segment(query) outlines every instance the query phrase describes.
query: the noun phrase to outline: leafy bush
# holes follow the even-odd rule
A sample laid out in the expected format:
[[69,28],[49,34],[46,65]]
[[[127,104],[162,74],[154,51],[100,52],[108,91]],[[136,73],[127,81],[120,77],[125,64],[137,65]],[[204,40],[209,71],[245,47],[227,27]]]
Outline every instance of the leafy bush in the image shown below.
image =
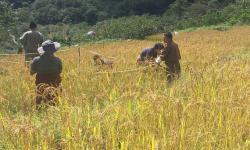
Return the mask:
[[158,32],[159,22],[159,17],[153,16],[146,15],[142,16],[125,17],[117,19],[113,19],[106,21],[98,23],[95,28],[98,34],[101,38],[116,38],[127,39],[134,38],[141,39],[148,35]]
[[[82,42],[89,42],[98,40],[113,39],[143,39],[145,36],[162,32],[187,29],[188,28],[195,28],[205,26],[209,26],[225,24],[227,25],[244,24],[250,23],[250,3],[245,1],[238,1],[235,4],[233,0],[216,0],[208,1],[202,0],[199,2],[192,2],[185,0],[177,0],[169,6],[164,14],[158,16],[146,14],[139,16],[134,16],[110,19],[98,23],[94,26],[90,26],[89,23],[93,24],[97,21],[107,19],[111,13],[113,17],[117,17],[118,10],[110,10],[110,12],[104,11],[105,10],[100,11],[99,8],[100,3],[92,3],[88,6],[82,6],[82,2],[75,0],[74,2],[68,1],[64,1],[64,3],[50,1],[50,6],[43,7],[43,3],[48,1],[45,0],[41,1],[35,1],[32,6],[32,9],[40,9],[30,14],[29,8],[22,8],[12,11],[7,3],[1,2],[0,8],[2,13],[0,16],[0,33],[1,47],[7,47],[12,46],[7,30],[11,28],[11,33],[19,37],[23,32],[27,30],[28,21],[35,19],[40,18],[39,21],[46,19],[39,23],[54,22],[62,22],[57,24],[40,26],[39,30],[44,34],[47,39],[51,39],[60,42],[65,45],[70,45]],[[85,34],[90,30],[94,30],[98,33],[96,37],[90,37]],[[58,11],[51,5],[55,3],[57,7],[62,9]],[[124,3],[118,8],[125,6],[129,5],[129,3]],[[133,15],[134,13],[127,10],[129,15]],[[218,28],[218,30],[227,30],[223,28]],[[73,24],[79,22],[79,18],[82,23]],[[45,11],[40,13],[44,8]],[[102,4],[106,4],[103,1]],[[124,14],[121,11],[120,14]],[[81,7],[76,6],[81,5]]]

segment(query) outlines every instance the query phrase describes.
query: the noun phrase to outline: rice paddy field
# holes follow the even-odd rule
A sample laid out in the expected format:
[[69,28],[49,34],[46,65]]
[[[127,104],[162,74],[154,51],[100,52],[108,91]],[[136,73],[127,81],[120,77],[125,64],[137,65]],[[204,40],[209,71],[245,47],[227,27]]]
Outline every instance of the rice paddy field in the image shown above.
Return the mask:
[[[250,149],[250,26],[241,26],[222,31],[205,29],[189,32],[181,32],[173,38],[179,45],[182,56],[181,64],[182,70],[181,78],[171,85],[167,85],[165,70],[161,69],[137,67],[136,59],[142,48],[150,47],[157,42],[162,42],[163,34],[148,37],[144,40],[131,40],[90,44],[85,44],[78,47],[62,48],[63,52],[57,52],[57,56],[63,60],[63,80],[62,85],[63,91],[59,99],[59,106],[49,108],[43,111],[37,112],[35,105],[35,77],[29,75],[29,70],[24,65],[22,55],[0,56],[0,149],[7,150],[17,149],[24,150],[43,149],[41,150],[60,149],[117,150],[140,150],[195,149]],[[92,63],[93,52],[99,53],[115,62],[114,68],[96,68]]]

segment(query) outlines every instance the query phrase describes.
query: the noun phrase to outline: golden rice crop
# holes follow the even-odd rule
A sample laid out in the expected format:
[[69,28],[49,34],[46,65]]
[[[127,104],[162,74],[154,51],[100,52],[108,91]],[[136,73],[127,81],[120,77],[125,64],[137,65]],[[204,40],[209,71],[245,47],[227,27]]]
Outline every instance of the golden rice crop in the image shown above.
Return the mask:
[[[0,149],[113,149],[214,149],[250,149],[250,41],[250,26],[233,27],[227,31],[205,30],[206,29],[190,32],[181,32],[175,39],[181,49],[182,59],[182,77],[171,86],[167,85],[164,69],[157,70],[151,69],[112,74],[113,71],[119,71],[136,68],[136,58],[142,48],[149,47],[162,40],[162,34],[149,37],[145,40],[141,41],[133,40],[80,45],[80,60],[77,47],[71,47],[69,52],[56,53],[64,62],[63,81],[63,92],[59,99],[60,103],[58,107],[49,109],[43,112],[37,112],[35,108],[35,92],[34,77],[29,75],[28,69],[24,67],[22,56],[0,56]],[[91,62],[92,55],[89,51],[94,51],[102,54],[107,57],[114,57],[115,66],[112,70],[106,68],[100,71],[109,73],[97,74],[96,69]],[[10,63],[5,61],[13,61],[18,63]]]

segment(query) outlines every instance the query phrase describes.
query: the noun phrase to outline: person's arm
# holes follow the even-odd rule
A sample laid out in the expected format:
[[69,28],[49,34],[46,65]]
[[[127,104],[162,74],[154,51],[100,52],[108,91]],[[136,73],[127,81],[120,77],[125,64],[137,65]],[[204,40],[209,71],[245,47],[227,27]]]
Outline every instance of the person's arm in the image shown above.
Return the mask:
[[180,58],[181,60],[181,56],[180,51],[178,45],[176,45],[177,56],[179,60]]
[[141,60],[145,59],[143,57],[143,51],[139,54],[138,59],[140,58],[140,60]]
[[26,33],[25,33],[19,38],[21,39],[19,39],[21,44],[24,45],[26,44]]
[[37,73],[36,68],[36,60],[33,60],[30,66],[30,75],[35,75],[33,74]]
[[163,49],[163,51],[161,53],[160,57],[162,61],[166,61],[167,53],[167,48]]
[[151,61],[156,58],[157,58],[157,53],[154,52],[154,50],[152,51],[147,52],[146,56],[146,60]]
[[152,56],[151,58],[150,54],[147,53],[146,56],[146,60],[148,60],[148,61],[152,59]]
[[58,60],[58,64],[59,70],[60,75],[62,73],[63,65],[62,67],[62,62],[59,58]]
[[40,36],[39,42],[39,46],[41,46],[44,40],[44,36],[39,32]]
[[155,59],[156,64],[160,65],[160,64],[162,61],[160,56]]
[[30,75],[34,75],[34,74],[38,73],[38,69],[39,67],[38,62],[39,64],[40,57],[35,57],[32,61],[32,63],[30,65]]

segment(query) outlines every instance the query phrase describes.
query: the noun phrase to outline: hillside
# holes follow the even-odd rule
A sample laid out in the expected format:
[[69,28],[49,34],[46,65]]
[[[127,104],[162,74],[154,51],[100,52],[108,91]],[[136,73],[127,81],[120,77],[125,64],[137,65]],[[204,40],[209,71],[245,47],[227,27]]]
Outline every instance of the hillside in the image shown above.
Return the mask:
[[[59,42],[65,45],[72,45],[76,44],[109,39],[142,39],[149,35],[170,31],[180,30],[188,28],[194,28],[215,25],[224,25],[229,26],[246,24],[250,24],[250,2],[245,0],[172,0],[168,1],[164,0],[157,0],[157,2],[150,0],[105,0],[107,1],[99,0],[43,0],[24,0],[20,1],[14,0],[6,0],[0,2],[0,31],[0,52],[10,52],[15,53],[20,45],[15,44],[12,39],[12,34],[18,39],[24,32],[28,30],[28,25],[30,21],[36,21],[39,25],[39,29],[44,35],[46,39],[51,39]],[[84,34],[90,30],[95,30],[97,33],[97,37],[93,39],[85,36]]]
[[41,24],[45,25],[49,24],[68,23],[74,23],[86,22],[93,25],[98,21],[102,21],[107,19],[121,17],[125,16],[140,15],[147,13],[152,14],[159,15],[165,12],[169,5],[175,1],[173,0],[159,0],[156,2],[152,0],[139,0],[135,1],[127,0],[90,0],[92,1],[86,0],[24,0],[20,1],[14,0],[6,0],[10,4],[14,10],[18,11],[20,19],[28,22],[32,19]]
[[[59,107],[49,109],[45,112],[36,112],[34,104],[35,90],[34,77],[30,76],[23,64],[23,57],[18,55],[0,56],[0,148],[7,149],[205,149],[250,149],[250,115],[249,111],[250,103],[250,82],[249,78],[250,68],[250,26],[240,26],[223,31],[203,29],[187,32],[181,32],[173,38],[180,46],[182,57],[182,77],[170,87],[166,85],[166,76],[163,68],[157,71],[153,68],[144,69],[140,67],[137,71],[127,72],[125,70],[138,69],[135,63],[135,59],[142,48],[149,47],[162,40],[162,34],[149,37],[144,40],[128,40],[91,44],[80,45],[80,61],[77,47],[62,48],[67,51],[58,52],[57,56],[63,59],[64,66],[63,75],[63,89]],[[116,66],[112,69],[105,68],[98,73],[91,62],[93,55],[91,51],[97,52],[107,57],[112,57]]]

